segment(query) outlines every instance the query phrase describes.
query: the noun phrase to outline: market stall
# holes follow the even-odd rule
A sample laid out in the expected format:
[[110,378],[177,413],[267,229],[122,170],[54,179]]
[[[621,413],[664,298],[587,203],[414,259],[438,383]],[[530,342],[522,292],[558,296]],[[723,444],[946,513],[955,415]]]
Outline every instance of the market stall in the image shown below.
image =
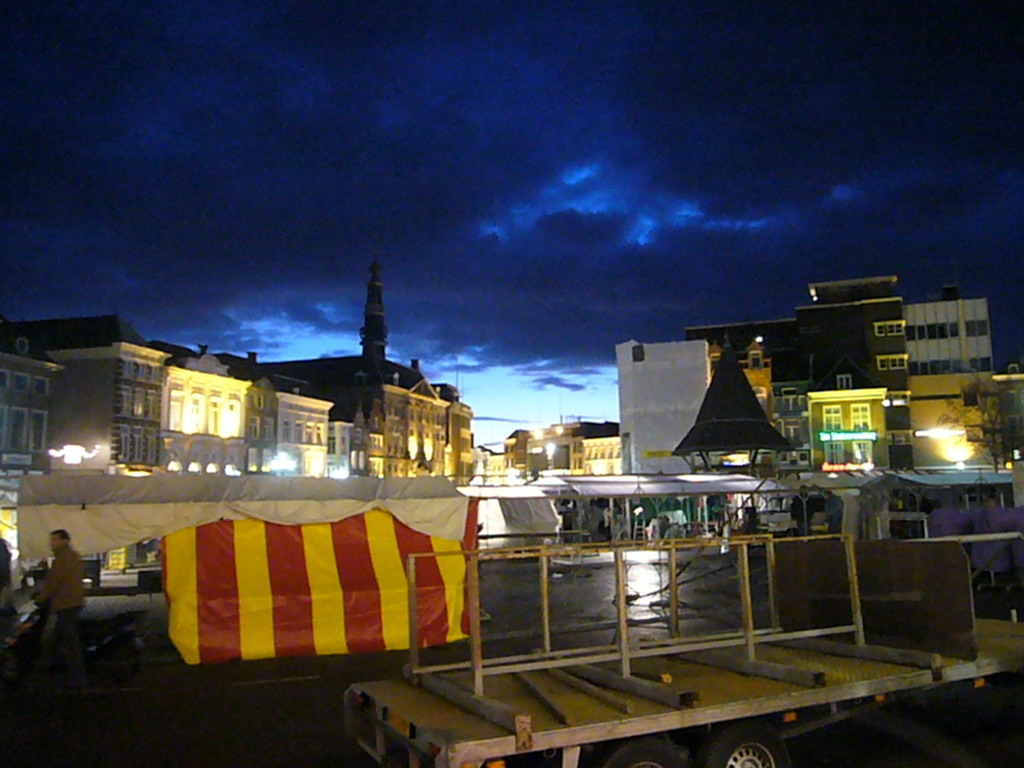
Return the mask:
[[422,646],[443,644],[465,636],[464,598],[465,560],[456,553],[476,547],[476,506],[443,478],[337,480],[269,477],[228,478],[211,476],[132,478],[103,476],[43,477],[24,482],[19,505],[22,548],[33,557],[45,556],[49,530],[67,528],[78,550],[86,555],[152,538],[164,538],[163,561],[171,640],[188,663],[208,663],[226,660],[403,649],[409,646],[407,555],[434,552],[440,556],[420,559],[415,581],[418,634]]

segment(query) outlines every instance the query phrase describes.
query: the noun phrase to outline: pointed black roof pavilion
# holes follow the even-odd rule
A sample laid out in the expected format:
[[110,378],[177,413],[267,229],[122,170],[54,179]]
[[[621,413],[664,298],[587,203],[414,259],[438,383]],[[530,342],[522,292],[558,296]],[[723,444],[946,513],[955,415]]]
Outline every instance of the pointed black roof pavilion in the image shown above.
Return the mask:
[[761,450],[791,450],[792,446],[769,421],[741,367],[731,347],[727,341],[693,426],[672,453],[682,456],[698,453],[707,467],[709,453],[748,451],[752,453],[751,464],[755,465],[757,452]]

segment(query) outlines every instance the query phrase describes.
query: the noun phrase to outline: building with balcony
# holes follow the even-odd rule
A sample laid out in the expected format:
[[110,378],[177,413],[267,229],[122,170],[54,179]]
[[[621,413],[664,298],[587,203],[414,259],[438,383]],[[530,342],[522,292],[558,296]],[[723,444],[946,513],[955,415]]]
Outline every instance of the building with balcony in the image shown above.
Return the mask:
[[173,473],[197,473],[239,475],[246,466],[245,442],[243,429],[246,398],[251,382],[231,376],[227,366],[201,346],[197,352],[185,347],[159,342],[151,342],[152,347],[167,354],[162,414],[160,462],[165,471]]

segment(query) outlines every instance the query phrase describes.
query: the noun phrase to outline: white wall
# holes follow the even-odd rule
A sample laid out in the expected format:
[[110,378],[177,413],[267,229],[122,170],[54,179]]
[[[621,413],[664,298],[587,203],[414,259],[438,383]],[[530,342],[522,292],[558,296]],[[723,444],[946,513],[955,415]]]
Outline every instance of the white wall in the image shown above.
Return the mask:
[[689,471],[689,464],[679,457],[657,458],[644,456],[645,452],[672,451],[693,425],[709,383],[711,374],[706,341],[702,340],[643,344],[644,358],[643,362],[633,362],[633,349],[641,343],[631,340],[615,346],[619,380],[620,433],[622,437],[623,473],[673,473]]

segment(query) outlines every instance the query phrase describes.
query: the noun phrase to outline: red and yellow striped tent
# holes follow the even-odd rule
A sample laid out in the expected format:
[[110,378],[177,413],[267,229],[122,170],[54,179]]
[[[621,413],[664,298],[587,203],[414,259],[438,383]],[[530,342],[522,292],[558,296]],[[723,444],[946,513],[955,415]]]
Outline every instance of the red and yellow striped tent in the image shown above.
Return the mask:
[[[463,541],[443,539],[416,531],[379,508],[338,522],[289,525],[267,522],[252,518],[219,521],[177,531],[164,538],[165,591],[170,607],[170,637],[186,662],[192,664],[286,656],[368,652],[409,648],[410,641],[406,560],[410,553],[457,552],[476,547],[476,504],[470,501]],[[422,648],[465,638],[468,628],[465,607],[465,557],[448,555],[417,560],[416,589],[419,640]]]
[[48,552],[48,531],[64,527],[82,555],[108,551],[144,540],[163,539],[165,593],[169,601],[171,638],[187,662],[200,663],[294,655],[345,653],[407,648],[410,642],[406,558],[413,553],[438,553],[417,561],[416,589],[419,642],[426,647],[465,637],[465,550],[476,547],[477,503],[466,498],[445,478],[355,478],[343,479],[260,476],[232,477],[197,475],[26,477],[19,492],[19,543],[25,556],[44,557]]

